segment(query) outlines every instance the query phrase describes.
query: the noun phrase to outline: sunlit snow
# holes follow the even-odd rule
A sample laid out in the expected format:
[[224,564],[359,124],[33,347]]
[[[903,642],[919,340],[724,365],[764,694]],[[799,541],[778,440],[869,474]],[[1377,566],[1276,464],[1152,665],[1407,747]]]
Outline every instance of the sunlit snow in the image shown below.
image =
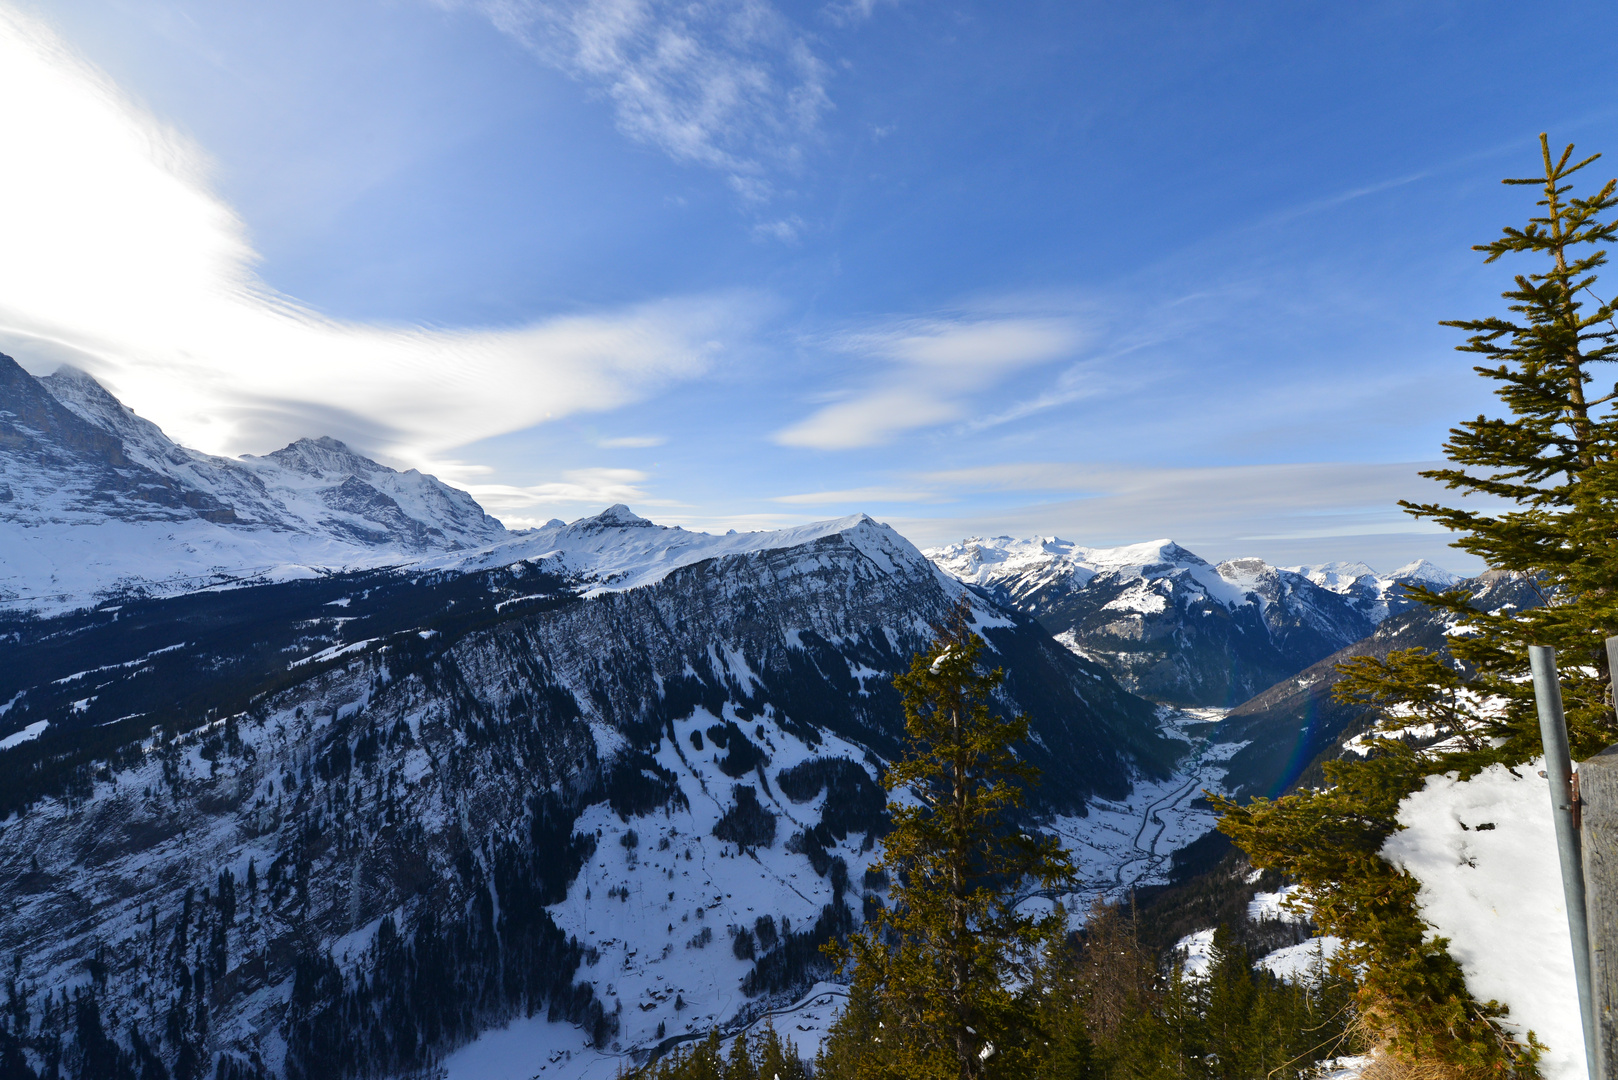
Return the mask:
[[1547,781],[1538,776],[1541,760],[1511,769],[1495,764],[1464,783],[1453,774],[1429,777],[1424,788],[1405,798],[1398,817],[1403,830],[1391,836],[1382,850],[1384,857],[1422,882],[1417,900],[1422,918],[1432,926],[1431,935],[1449,938],[1449,950],[1464,970],[1469,990],[1481,1001],[1496,1000],[1511,1008],[1505,1023],[1521,1036],[1532,1030],[1549,1049],[1539,1065],[1545,1080],[1574,1080],[1585,1075],[1583,1038]]

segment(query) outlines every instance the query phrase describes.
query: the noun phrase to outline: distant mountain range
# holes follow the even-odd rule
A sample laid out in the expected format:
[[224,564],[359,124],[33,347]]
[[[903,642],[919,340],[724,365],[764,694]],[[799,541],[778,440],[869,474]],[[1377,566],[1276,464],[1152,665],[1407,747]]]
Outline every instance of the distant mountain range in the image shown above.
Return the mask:
[[1409,606],[1404,589],[1413,583],[1444,589],[1457,583],[1457,577],[1423,560],[1382,576],[1360,562],[1282,568],[1252,557],[1212,564],[1168,539],[1114,548],[1087,548],[1053,537],[1022,539],[1003,536],[967,540],[925,552],[943,570],[1034,618],[1069,648],[1104,665],[1125,686],[1147,698],[1177,705],[1232,707],[1328,655],[1367,636],[1384,618]]
[[[1446,614],[1417,605],[1408,606],[1381,622],[1372,634],[1337,651],[1277,683],[1233,709],[1220,724],[1217,738],[1222,742],[1245,744],[1231,757],[1225,783],[1227,790],[1242,797],[1279,795],[1300,778],[1307,783],[1323,780],[1317,761],[1336,756],[1346,740],[1367,730],[1364,709],[1336,701],[1331,692],[1341,677],[1336,666],[1360,655],[1384,659],[1392,650],[1418,647],[1443,652],[1456,621]],[[1544,604],[1545,597],[1528,577],[1508,572],[1490,571],[1454,584],[1470,593],[1472,606],[1480,611],[1525,610]]]
[[266,456],[232,459],[207,455],[179,446],[82,372],[67,367],[41,379],[31,376],[10,358],[0,354],[0,606],[45,611],[66,610],[115,595],[171,595],[242,578],[284,580],[323,571],[381,565],[409,556],[481,547],[509,535],[468,493],[413,470],[400,473],[368,459],[333,438],[303,439]]

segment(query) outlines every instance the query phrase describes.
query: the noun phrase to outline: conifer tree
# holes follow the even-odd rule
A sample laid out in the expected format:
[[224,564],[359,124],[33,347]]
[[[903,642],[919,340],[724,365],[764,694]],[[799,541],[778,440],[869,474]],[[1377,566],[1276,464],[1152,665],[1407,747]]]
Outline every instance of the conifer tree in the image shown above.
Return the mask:
[[1013,986],[1030,982],[1037,947],[1056,938],[1065,924],[1059,907],[1040,917],[1017,910],[1029,883],[1053,889],[1070,880],[1073,866],[1054,838],[1033,836],[1014,827],[1009,815],[1022,805],[1024,788],[1037,780],[1038,770],[1019,759],[1013,747],[1027,736],[1027,717],[1006,719],[991,712],[989,698],[1004,676],[1000,669],[983,673],[978,662],[984,645],[972,628],[971,606],[963,599],[931,645],[895,683],[903,694],[909,753],[886,774],[893,826],[875,870],[886,870],[892,882],[889,901],[844,948],[830,948],[842,968],[854,967],[850,1003],[831,1034],[820,1068],[829,1076],[954,1080],[1031,1075],[1033,1010]]
[[[1536,755],[1539,739],[1525,652],[1529,644],[1557,647],[1570,730],[1577,757],[1595,752],[1618,736],[1607,691],[1604,637],[1618,632],[1618,419],[1618,385],[1599,392],[1597,376],[1610,379],[1618,351],[1615,304],[1600,297],[1596,272],[1607,261],[1603,245],[1618,237],[1618,181],[1608,180],[1589,197],[1575,197],[1568,179],[1601,156],[1574,160],[1573,145],[1554,158],[1546,135],[1541,135],[1542,176],[1505,180],[1506,185],[1540,187],[1540,210],[1524,228],[1507,227],[1498,239],[1476,247],[1490,263],[1512,254],[1542,259],[1539,270],[1517,274],[1505,295],[1511,315],[1445,322],[1469,334],[1460,350],[1485,358],[1475,371],[1492,382],[1510,417],[1478,417],[1453,429],[1444,450],[1453,465],[1422,474],[1455,490],[1507,500],[1504,512],[1405,501],[1405,509],[1457,533],[1454,545],[1482,558],[1490,568],[1521,573],[1537,581],[1548,603],[1526,612],[1478,613],[1460,590],[1421,597],[1473,629],[1452,642],[1451,652],[1474,672],[1467,689],[1506,704],[1499,718],[1481,717],[1489,734],[1510,740],[1495,757],[1519,761]],[[1423,680],[1396,670],[1397,661],[1382,670],[1364,670],[1395,692],[1411,698]]]
[[1529,644],[1557,648],[1573,756],[1586,757],[1617,738],[1603,640],[1618,631],[1618,390],[1596,387],[1618,356],[1618,309],[1598,291],[1596,271],[1607,262],[1603,245],[1618,237],[1618,181],[1608,180],[1587,197],[1574,196],[1570,178],[1600,156],[1575,161],[1572,145],[1555,157],[1544,134],[1540,140],[1542,175],[1505,180],[1508,185],[1539,187],[1538,214],[1477,249],[1490,264],[1508,255],[1537,257],[1537,267],[1514,275],[1505,315],[1445,322],[1470,335],[1459,349],[1487,360],[1473,370],[1492,382],[1509,415],[1468,420],[1453,428],[1444,449],[1452,465],[1422,474],[1455,490],[1505,503],[1501,510],[1405,502],[1406,511],[1456,532],[1454,545],[1484,559],[1491,569],[1516,573],[1537,589],[1544,603],[1527,610],[1478,611],[1468,591],[1413,590],[1419,600],[1447,616],[1454,626],[1444,653],[1412,649],[1346,663],[1336,697],[1368,708],[1384,737],[1415,724],[1433,724],[1439,741],[1420,749],[1390,737],[1374,739],[1368,758],[1326,763],[1327,788],[1242,807],[1222,800],[1222,826],[1260,866],[1281,869],[1302,883],[1321,929],[1349,939],[1340,964],[1362,964],[1360,1007],[1365,1022],[1395,1055],[1487,1075],[1533,1075],[1539,1047],[1517,1043],[1495,1023],[1501,1010],[1474,1001],[1442,940],[1429,940],[1415,909],[1416,882],[1380,859],[1380,848],[1395,827],[1399,801],[1432,774],[1458,769],[1464,777],[1491,763],[1520,764],[1541,753],[1527,654]]
[[643,1069],[622,1075],[640,1077],[646,1080],[808,1080],[808,1074],[793,1043],[782,1038],[767,1021],[757,1038],[749,1039],[745,1031],[737,1035],[727,1056],[723,1051],[723,1040],[717,1028],[711,1029],[704,1040],[656,1061]]

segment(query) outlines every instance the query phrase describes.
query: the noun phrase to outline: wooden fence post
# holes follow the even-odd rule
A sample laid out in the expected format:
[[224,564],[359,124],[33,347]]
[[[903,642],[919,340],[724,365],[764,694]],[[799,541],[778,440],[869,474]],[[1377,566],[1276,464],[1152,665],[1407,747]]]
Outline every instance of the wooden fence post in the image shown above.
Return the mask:
[[[1578,800],[1591,962],[1590,988],[1595,1034],[1595,1057],[1600,1077],[1612,1077],[1618,1069],[1618,743],[1579,764],[1575,794]],[[1610,677],[1618,678],[1618,635],[1605,639]],[[1618,704],[1618,682],[1614,682],[1614,701]]]
[[1581,763],[1577,774],[1581,813],[1582,857],[1586,888],[1588,928],[1590,941],[1592,1002],[1596,1032],[1596,1059],[1600,1077],[1611,1077],[1618,1066],[1618,744]]

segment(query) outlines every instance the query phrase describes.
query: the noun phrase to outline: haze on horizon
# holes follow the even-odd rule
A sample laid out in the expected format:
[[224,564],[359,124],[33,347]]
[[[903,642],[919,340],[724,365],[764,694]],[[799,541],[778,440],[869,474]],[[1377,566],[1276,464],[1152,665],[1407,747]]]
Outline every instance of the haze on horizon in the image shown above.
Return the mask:
[[1591,36],[1618,27],[1610,7],[1576,3],[1554,23],[1519,5],[1108,5],[734,0],[374,0],[246,6],[186,0],[0,0],[0,89],[25,107],[1,111],[0,347],[38,375],[65,361],[86,369],[178,441],[213,453],[262,453],[303,435],[331,434],[392,465],[420,467],[468,489],[511,526],[578,517],[619,501],[660,522],[710,529],[772,527],[864,510],[927,545],[975,534],[1056,534],[1092,547],[1170,536],[1210,560],[1254,554],[1278,563],[1359,559],[1385,570],[1419,556],[1459,571],[1476,566],[1394,502],[1434,494],[1414,474],[1437,457],[1448,426],[1493,405],[1440,320],[1496,311],[1509,267],[1485,267],[1472,250],[1530,205],[1497,181],[1532,164],[1538,133],[1617,154],[1612,70],[1598,60],[1560,58],[1557,96],[1522,94],[1489,58],[1559,48],[1567,18]]

